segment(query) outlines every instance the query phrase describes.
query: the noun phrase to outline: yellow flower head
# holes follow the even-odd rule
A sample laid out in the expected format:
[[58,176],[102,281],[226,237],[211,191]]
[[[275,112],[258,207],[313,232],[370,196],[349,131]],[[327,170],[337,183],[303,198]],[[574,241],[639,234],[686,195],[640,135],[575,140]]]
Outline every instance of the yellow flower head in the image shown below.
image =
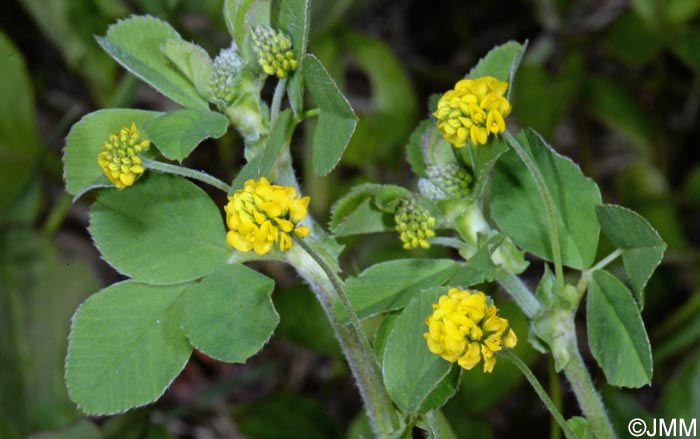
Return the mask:
[[275,75],[279,78],[284,78],[289,73],[295,70],[297,63],[292,50],[292,42],[290,37],[280,31],[275,31],[272,27],[260,25],[256,27],[252,34],[252,41],[258,60],[259,65],[267,75]]
[[483,370],[490,373],[495,365],[494,353],[501,350],[503,345],[507,348],[513,348],[517,343],[517,338],[513,330],[509,328],[508,321],[497,315],[497,310],[484,293],[479,291],[473,292],[452,288],[444,295],[439,298],[438,303],[432,305],[433,313],[426,318],[425,322],[430,331],[424,334],[430,351],[441,356],[445,360],[458,363],[462,368],[470,370],[483,359],[484,363]]
[[291,233],[299,237],[306,237],[309,233],[309,228],[305,226],[299,226],[298,223],[306,217],[310,198],[307,196],[300,198],[293,187],[288,187],[271,184],[265,177],[257,181],[251,179],[245,182],[243,189],[235,191],[234,195],[228,197],[229,201],[225,207],[227,224],[230,229],[227,234],[227,242],[236,249],[242,252],[253,250],[259,255],[265,254],[271,250],[275,242],[279,242],[279,251],[286,251],[292,247]]
[[133,184],[138,176],[144,172],[141,160],[138,154],[149,148],[150,144],[149,140],[140,141],[139,135],[135,123],[132,123],[131,127],[123,127],[120,131],[109,136],[109,138],[103,145],[100,152],[97,157],[98,163],[108,178],[116,187],[120,189]]
[[511,112],[511,105],[504,95],[508,87],[508,83],[489,76],[473,79],[465,79],[458,81],[453,90],[450,90],[443,95],[438,102],[437,110],[433,114],[437,119],[439,128],[445,138],[453,145],[458,148],[463,147],[469,138],[474,145],[486,143],[490,134],[497,134],[505,131],[505,117]]

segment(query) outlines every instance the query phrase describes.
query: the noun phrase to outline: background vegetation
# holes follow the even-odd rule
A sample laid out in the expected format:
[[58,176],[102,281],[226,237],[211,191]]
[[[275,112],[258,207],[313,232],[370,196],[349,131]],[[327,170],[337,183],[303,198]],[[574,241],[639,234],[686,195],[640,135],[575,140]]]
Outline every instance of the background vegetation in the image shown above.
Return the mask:
[[[664,261],[648,286],[644,319],[651,337],[655,370],[653,386],[631,391],[602,387],[603,394],[620,434],[633,417],[700,417],[700,162],[698,112],[700,108],[700,3],[696,0],[552,0],[469,2],[450,0],[439,2],[381,0],[318,0],[313,3],[312,46],[348,96],[361,121],[339,169],[324,179],[313,175],[304,133],[294,140],[294,152],[305,166],[299,170],[315,216],[327,220],[330,205],[352,185],[363,181],[412,184],[403,148],[416,122],[426,115],[429,95],[449,89],[491,47],[511,39],[531,44],[515,82],[513,123],[534,127],[602,186],[604,200],[628,206],[648,218],[669,245]],[[67,398],[63,380],[63,362],[71,315],[83,299],[121,277],[101,260],[86,231],[89,194],[74,204],[63,191],[60,158],[68,127],[86,113],[102,107],[129,107],[160,110],[171,103],[123,71],[98,47],[92,35],[103,35],[109,23],[133,13],[146,13],[166,19],[183,35],[215,53],[229,43],[219,0],[20,0],[1,4],[0,68],[0,437],[15,438],[229,438],[321,438],[354,437],[363,427],[358,397],[336,343],[312,295],[287,266],[268,264],[258,267],[278,281],[273,298],[282,320],[271,342],[247,364],[224,364],[196,354],[159,403],[110,418],[85,419]],[[461,390],[444,410],[459,438],[519,437],[527,430],[535,437],[557,436],[546,411],[514,368],[502,361],[491,376],[476,369],[463,375]],[[186,164],[230,181],[243,161],[241,140],[232,133],[199,148]],[[396,236],[386,233],[371,239],[348,238],[343,264],[350,275],[373,263],[406,256]],[[578,414],[570,389],[553,371],[551,360],[521,342],[516,352],[531,365],[568,416]],[[524,319],[502,294],[499,301],[524,342],[527,330]],[[524,276],[535,284],[542,268],[535,260]],[[414,251],[415,256],[450,256],[444,249]],[[600,254],[607,254],[612,246],[601,244]]]

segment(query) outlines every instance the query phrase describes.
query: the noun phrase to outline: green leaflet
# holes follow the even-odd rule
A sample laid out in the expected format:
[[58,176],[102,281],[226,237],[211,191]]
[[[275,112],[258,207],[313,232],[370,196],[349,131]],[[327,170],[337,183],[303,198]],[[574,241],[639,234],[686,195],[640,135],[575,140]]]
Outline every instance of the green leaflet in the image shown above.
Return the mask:
[[468,78],[476,78],[486,76],[492,76],[498,79],[509,83],[509,87],[505,97],[510,100],[510,95],[512,91],[513,81],[516,72],[527,47],[527,42],[523,45],[513,41],[511,41],[491,49],[465,77]]
[[229,124],[228,118],[220,113],[204,110],[180,109],[149,121],[144,125],[146,137],[152,141],[158,149],[166,158],[181,162],[197,147],[199,143],[208,138],[220,138],[225,134]]
[[187,290],[184,299],[184,311],[182,327],[193,346],[207,355],[222,361],[243,363],[251,356],[258,352],[271,336],[279,321],[279,317],[272,304],[271,298],[274,282],[265,276],[242,265],[232,265],[226,264],[200,281],[192,284]]
[[82,411],[89,414],[112,414],[152,402],[159,398],[184,367],[191,353],[192,349],[181,328],[182,303],[181,299],[187,285],[155,286],[126,281],[111,286],[92,296],[79,307],[73,319],[66,363],[66,382],[71,399],[78,404]]
[[[602,202],[600,192],[596,183],[583,175],[579,167],[569,159],[558,154],[533,130],[528,129],[516,137],[539,169],[550,196],[557,227],[563,265],[579,269],[590,267],[595,259],[600,227],[597,222],[595,207]],[[545,208],[534,179],[513,150],[501,156],[495,167],[491,193],[491,213],[499,228],[519,246],[528,251],[552,262],[551,238]]]
[[136,280],[153,284],[173,284],[192,280],[206,275],[225,263],[231,252],[225,239],[225,231],[220,210],[202,189],[180,177],[149,172],[132,186],[123,190],[111,189],[101,191],[91,209],[89,231],[104,259],[120,272]]
[[630,292],[624,284],[613,275],[602,269],[594,272],[587,296],[587,325],[589,344],[593,355],[604,372],[608,382],[613,385],[637,388],[651,383],[653,365],[649,340],[639,311]]
[[212,60],[208,53],[201,47],[193,43],[177,39],[165,41],[161,49],[169,59],[177,66],[181,73],[190,80],[201,97],[207,99],[209,94],[209,81],[212,69]]
[[186,107],[203,110],[209,107],[207,101],[200,96],[195,87],[184,75],[177,70],[171,61],[161,49],[162,45],[171,40],[181,40],[180,35],[167,23],[150,16],[132,16],[109,27],[106,37],[97,37],[97,41],[104,50],[127,70],[147,83],[163,94],[177,103]]
[[297,67],[290,77],[287,87],[288,98],[292,109],[295,115],[300,113],[303,108],[304,91],[303,87],[304,83],[304,65],[303,61],[306,55],[309,36],[310,20],[311,16],[310,5],[310,0],[274,0],[272,6],[272,24],[286,33],[291,37],[292,41],[295,58],[298,62]]
[[640,308],[644,306],[644,289],[649,279],[661,261],[666,248],[666,245],[654,228],[642,217],[630,209],[610,204],[606,204],[597,207],[596,211],[603,233],[617,247],[622,251],[622,258],[627,276]]
[[432,311],[431,305],[437,301],[438,297],[447,291],[443,286],[424,290],[416,295],[396,319],[386,341],[386,345],[381,363],[384,380],[388,393],[401,410],[411,413],[423,413],[443,405],[456,391],[456,387],[459,381],[460,368],[430,352],[423,336],[427,329],[424,320]]
[[401,200],[412,196],[411,192],[401,186],[374,184],[368,183],[355,186],[344,196],[336,202],[332,209],[329,227],[336,236],[346,236],[365,233],[371,233],[392,230],[394,226],[393,216],[398,205]]
[[[346,293],[353,308],[361,319],[377,314],[402,308],[421,290],[443,284],[454,275],[457,270],[458,264],[448,259],[400,259],[380,263],[369,267],[357,276],[348,278],[345,282]],[[337,317],[343,320],[347,318],[342,308],[337,304],[333,311]]]
[[314,56],[309,54],[304,59],[304,80],[311,95],[318,105],[320,111],[313,137],[312,148],[312,159],[314,172],[320,176],[325,176],[333,170],[340,160],[348,144],[357,124],[357,118],[348,101],[338,88],[333,79],[318,59]]

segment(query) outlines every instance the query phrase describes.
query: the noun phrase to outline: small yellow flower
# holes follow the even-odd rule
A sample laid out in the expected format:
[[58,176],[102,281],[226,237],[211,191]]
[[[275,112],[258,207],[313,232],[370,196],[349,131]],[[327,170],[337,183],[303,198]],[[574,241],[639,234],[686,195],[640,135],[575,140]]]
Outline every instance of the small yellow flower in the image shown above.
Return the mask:
[[116,187],[120,189],[133,184],[138,176],[144,172],[141,160],[138,154],[149,148],[150,144],[149,140],[140,141],[139,134],[134,122],[130,127],[124,127],[118,132],[109,136],[109,138],[103,145],[100,152],[97,157],[98,163],[108,178]]
[[396,230],[399,234],[402,242],[405,249],[413,249],[419,246],[423,248],[429,248],[430,246],[428,239],[435,236],[434,228],[436,221],[427,210],[420,206],[412,199],[407,199],[401,201],[395,213]]
[[508,83],[489,76],[472,79],[465,79],[458,81],[453,90],[450,90],[443,95],[438,102],[437,110],[433,114],[437,119],[439,128],[445,138],[454,146],[458,148],[463,147],[469,139],[474,145],[485,144],[491,134],[499,134],[505,130],[505,117],[511,112],[511,105],[504,95],[508,87]]
[[268,26],[257,26],[252,35],[252,40],[255,51],[258,58],[258,62],[263,71],[268,75],[274,75],[280,78],[284,78],[289,73],[295,70],[297,63],[292,50],[292,42],[290,37],[280,31],[276,31],[272,28]]
[[425,322],[430,331],[424,334],[430,351],[441,356],[445,360],[458,363],[463,369],[470,370],[483,359],[484,363],[483,370],[489,373],[493,370],[495,363],[494,353],[501,350],[503,346],[507,348],[513,348],[517,343],[517,338],[513,330],[509,328],[507,319],[498,316],[496,307],[490,301],[484,293],[479,291],[473,292],[451,288],[446,295],[441,296],[436,304],[432,305],[433,313],[426,318]]
[[291,233],[298,237],[306,237],[309,233],[309,228],[297,224],[307,216],[307,210],[310,200],[308,196],[300,198],[293,187],[288,187],[271,184],[266,178],[262,177],[259,181],[251,180],[245,181],[244,188],[235,192],[233,196],[228,197],[229,202],[225,207],[227,224],[229,228],[226,238],[228,243],[234,248],[242,252],[253,250],[256,254],[261,255],[268,253],[276,241],[279,245],[279,251],[286,251],[292,247]]

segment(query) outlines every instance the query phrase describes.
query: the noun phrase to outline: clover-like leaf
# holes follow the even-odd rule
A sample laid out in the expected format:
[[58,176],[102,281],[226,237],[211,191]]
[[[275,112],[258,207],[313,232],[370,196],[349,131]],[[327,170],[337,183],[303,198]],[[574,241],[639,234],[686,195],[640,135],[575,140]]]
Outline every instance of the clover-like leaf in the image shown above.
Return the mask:
[[603,233],[612,243],[622,251],[622,258],[626,273],[640,307],[643,308],[644,300],[644,289],[649,279],[661,261],[666,248],[666,245],[654,228],[642,217],[633,211],[620,206],[606,204],[597,207],[596,211]]
[[181,40],[180,35],[166,22],[150,16],[134,16],[110,26],[105,37],[97,37],[97,41],[104,50],[127,70],[144,81],[169,98],[182,106],[203,110],[208,108],[208,102],[200,96],[192,82],[180,72],[162,50],[161,46],[173,40]]
[[184,367],[191,353],[192,349],[181,328],[182,303],[181,299],[187,285],[155,286],[126,281],[111,286],[92,296],[81,305],[74,315],[66,361],[66,383],[70,397],[87,414],[113,414],[150,403],[159,398]]

